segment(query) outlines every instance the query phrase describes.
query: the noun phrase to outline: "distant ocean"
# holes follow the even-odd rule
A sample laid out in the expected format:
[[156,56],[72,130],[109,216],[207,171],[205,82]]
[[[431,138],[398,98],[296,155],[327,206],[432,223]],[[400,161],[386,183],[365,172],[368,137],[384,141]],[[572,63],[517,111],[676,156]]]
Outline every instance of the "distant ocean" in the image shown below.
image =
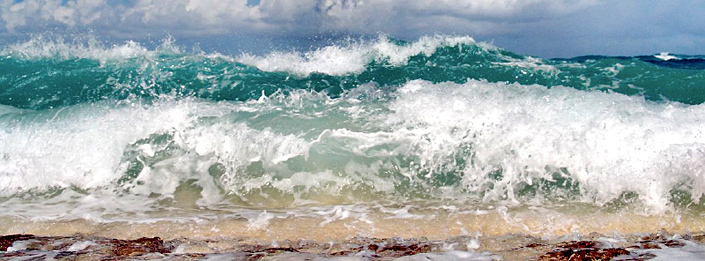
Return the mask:
[[[556,236],[574,233],[634,233],[659,231],[704,231],[705,223],[705,56],[662,53],[630,57],[585,56],[568,59],[542,59],[520,54],[465,37],[439,35],[408,42],[383,36],[370,40],[348,40],[306,52],[267,50],[259,54],[226,55],[185,50],[168,40],[154,49],[135,42],[107,46],[91,40],[79,43],[40,38],[0,47],[0,224],[0,233],[97,233],[120,238],[164,230],[176,236],[199,237],[228,234],[267,239],[311,238],[316,240],[339,239],[352,236],[441,238],[456,235],[481,235],[522,234]],[[113,224],[130,224],[141,229],[128,232]]]

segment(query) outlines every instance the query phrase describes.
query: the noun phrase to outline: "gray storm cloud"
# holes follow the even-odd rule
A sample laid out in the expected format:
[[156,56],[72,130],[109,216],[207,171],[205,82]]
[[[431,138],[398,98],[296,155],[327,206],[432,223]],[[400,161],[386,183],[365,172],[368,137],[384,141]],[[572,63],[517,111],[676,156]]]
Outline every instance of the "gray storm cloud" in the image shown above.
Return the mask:
[[480,40],[493,42],[501,47],[529,54],[549,56],[561,56],[581,54],[607,54],[670,51],[696,52],[702,49],[705,42],[702,13],[705,9],[698,1],[678,0],[673,1],[637,0],[612,1],[606,0],[445,0],[429,1],[407,0],[193,0],[136,0],[130,1],[108,0],[0,0],[0,35],[7,37],[21,33],[41,32],[55,28],[88,29],[101,33],[119,35],[123,37],[135,37],[164,32],[176,37],[197,37],[234,34],[243,35],[291,36],[306,37],[324,34],[374,35],[381,33],[404,39],[413,39],[420,36],[439,33],[468,35]]
[[[254,5],[246,0],[141,0],[129,2],[119,2],[103,0],[27,0],[18,2],[14,0],[3,0],[0,9],[4,29],[10,32],[20,30],[35,29],[45,26],[60,25],[68,27],[89,26],[113,26],[137,33],[141,30],[167,28],[199,29],[203,33],[221,32],[232,30],[255,32],[266,30],[297,29],[314,27],[319,30],[345,30],[360,33],[368,33],[372,30],[398,29],[400,30],[427,27],[439,28],[444,30],[455,26],[451,24],[438,23],[445,18],[452,18],[470,23],[475,22],[503,23],[551,18],[596,4],[596,1],[542,0],[464,0],[419,1],[413,0],[385,0],[373,1],[351,0],[263,0]],[[396,21],[406,21],[402,25]],[[377,28],[370,28],[370,24]]]

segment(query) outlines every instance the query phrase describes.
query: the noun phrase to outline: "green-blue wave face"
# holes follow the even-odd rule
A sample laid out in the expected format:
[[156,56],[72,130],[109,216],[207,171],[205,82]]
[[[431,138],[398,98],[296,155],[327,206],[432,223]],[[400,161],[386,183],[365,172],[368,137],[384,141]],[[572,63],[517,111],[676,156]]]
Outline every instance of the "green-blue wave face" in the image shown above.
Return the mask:
[[[326,92],[334,97],[363,84],[371,82],[381,86],[398,86],[406,82],[419,79],[437,83],[449,81],[462,84],[469,79],[530,85],[537,84],[549,87],[564,86],[582,90],[598,90],[644,97],[649,100],[660,101],[664,100],[695,104],[705,102],[705,72],[692,66],[696,62],[680,65],[676,63],[660,64],[647,57],[584,57],[566,60],[545,60],[516,54],[489,45],[473,43],[471,39],[446,39],[435,37],[422,42],[409,43],[381,38],[375,43],[358,43],[337,47],[339,52],[323,49],[306,53],[292,53],[259,57],[250,56],[235,58],[225,56],[186,53],[167,48],[125,57],[105,57],[100,54],[81,55],[80,51],[87,52],[92,50],[74,50],[67,53],[53,53],[38,55],[27,55],[17,50],[7,49],[0,60],[0,103],[16,107],[39,109],[64,106],[107,99],[122,100],[136,97],[150,99],[163,95],[195,97],[212,100],[246,101],[277,92],[301,89]],[[332,73],[316,69],[338,59],[348,65],[331,64],[340,67]],[[333,57],[328,60],[316,60],[317,55],[341,55],[354,57]],[[401,53],[392,53],[377,46],[383,44],[388,45]],[[265,68],[258,68],[256,64],[266,64]],[[689,60],[702,62],[702,58]]]

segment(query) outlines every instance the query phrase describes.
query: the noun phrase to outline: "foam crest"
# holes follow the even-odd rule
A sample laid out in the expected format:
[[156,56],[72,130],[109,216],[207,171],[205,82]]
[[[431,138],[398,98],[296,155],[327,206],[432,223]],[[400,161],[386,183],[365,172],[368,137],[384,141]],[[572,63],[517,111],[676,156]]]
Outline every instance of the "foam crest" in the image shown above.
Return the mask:
[[294,53],[275,52],[263,57],[255,56],[246,54],[241,56],[237,60],[242,63],[253,65],[262,70],[272,72],[276,71],[293,73],[298,75],[307,76],[312,73],[321,73],[338,76],[353,73],[359,73],[365,70],[365,65],[373,59],[362,46],[353,46],[348,48],[337,46],[328,46],[312,52],[302,53],[292,52]]
[[55,58],[68,59],[91,59],[103,62],[110,60],[121,60],[141,57],[154,58],[157,53],[181,53],[171,37],[163,40],[161,45],[154,50],[150,50],[139,43],[132,41],[127,41],[124,43],[107,46],[93,36],[86,36],[78,37],[71,42],[67,42],[62,38],[39,35],[25,42],[9,45],[3,48],[0,52],[2,55],[25,59]]
[[135,104],[116,104],[109,102],[86,104],[43,111],[22,111],[0,115],[0,123],[3,130],[0,134],[0,142],[2,146],[0,162],[0,173],[7,181],[1,185],[0,190],[3,196],[8,196],[21,191],[36,190],[45,190],[52,187],[66,188],[74,186],[84,189],[105,186],[118,178],[120,174],[116,173],[123,155],[124,148],[138,140],[151,134],[164,132],[174,128],[181,128],[191,120],[186,110],[172,105],[145,107]]
[[680,59],[678,57],[670,54],[671,53],[666,52],[662,52],[653,56],[655,57],[662,60],[667,61],[676,59]]
[[558,73],[560,70],[556,67],[552,65],[545,63],[542,59],[534,57],[523,57],[520,59],[515,58],[504,55],[499,55],[504,62],[493,62],[493,64],[505,66],[509,66],[523,68],[531,69],[535,71],[543,71],[548,72],[554,74]]
[[662,213],[674,207],[675,196],[688,194],[695,203],[705,191],[705,125],[705,107],[668,102],[656,103],[625,95],[560,87],[495,83],[472,80],[462,84],[414,80],[396,88],[381,88],[371,84],[363,85],[334,98],[320,92],[301,90],[275,94],[244,102],[214,102],[189,98],[177,99],[165,97],[146,105],[135,102],[100,102],[40,111],[0,108],[0,174],[7,182],[0,184],[1,195],[5,197],[32,191],[45,193],[57,188],[83,191],[96,198],[124,195],[182,207],[213,206],[224,203],[251,206],[277,206],[284,207],[386,200],[404,202],[423,199],[496,204],[550,204],[568,201],[604,205],[620,199],[635,199],[655,213]]
[[[419,154],[421,167],[440,170],[449,165],[462,173],[462,183],[471,191],[490,190],[484,196],[485,201],[519,200],[520,189],[535,186],[539,180],[576,182],[580,200],[604,204],[627,193],[636,193],[644,203],[657,212],[667,209],[672,190],[681,187],[692,192],[696,200],[703,193],[702,168],[705,157],[705,136],[703,132],[705,112],[704,106],[686,106],[676,103],[654,103],[635,97],[599,92],[589,92],[560,87],[548,89],[542,86],[531,86],[473,81],[461,85],[452,83],[434,84],[423,81],[411,81],[399,89],[399,96],[389,107],[396,113],[386,117],[387,123],[399,129],[395,132],[411,135],[413,153]],[[468,164],[459,165],[455,154],[469,148],[471,153],[461,155]]]
[[[326,95],[300,90],[287,95],[279,93],[255,101],[231,103],[211,103],[190,99],[176,100],[166,97],[153,103],[142,105],[137,102],[101,102],[40,111],[20,110],[8,106],[0,115],[0,125],[4,131],[0,135],[2,176],[9,180],[0,187],[1,196],[10,196],[31,191],[42,193],[56,189],[62,190],[68,188],[88,191],[104,195],[126,193],[139,196],[162,195],[160,199],[177,198],[177,194],[198,191],[193,199],[204,205],[214,204],[222,199],[223,192],[242,195],[268,187],[290,194],[318,189],[325,184],[335,184],[332,191],[350,182],[349,178],[334,175],[331,171],[306,165],[310,150],[317,143],[308,139],[318,134],[303,133],[295,124],[302,124],[316,119],[305,113],[321,114],[317,111],[290,114],[293,108],[317,107],[332,102]],[[272,119],[261,120],[258,115],[277,115]],[[327,162],[319,154],[314,162],[321,163]],[[293,128],[279,124],[288,121],[294,124]],[[311,122],[325,127],[326,122]]]
[[[466,45],[475,45],[475,41],[469,37],[435,36],[431,37],[425,36],[414,42],[407,44],[401,44],[385,36],[380,36],[376,41],[368,42],[352,42],[345,45],[336,45],[328,46],[312,51],[303,53],[299,52],[277,52],[264,56],[243,55],[236,60],[240,62],[255,66],[262,70],[272,72],[288,72],[303,76],[307,76],[313,73],[321,73],[336,76],[360,73],[365,71],[367,65],[372,62],[387,63],[394,66],[405,65],[410,57],[422,54],[430,57],[439,47]],[[490,48],[489,44],[483,44],[483,48]]]

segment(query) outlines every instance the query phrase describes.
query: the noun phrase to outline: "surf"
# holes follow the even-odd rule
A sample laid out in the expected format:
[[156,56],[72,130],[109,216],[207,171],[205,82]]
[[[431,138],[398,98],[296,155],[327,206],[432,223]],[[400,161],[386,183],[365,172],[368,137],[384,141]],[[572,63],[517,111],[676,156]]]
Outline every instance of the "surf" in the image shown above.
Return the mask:
[[[297,233],[269,226],[299,219],[328,228],[378,231],[379,237],[395,229],[393,220],[430,222],[442,215],[449,217],[429,230],[461,234],[479,223],[483,233],[563,234],[578,231],[610,231],[636,232],[639,228],[615,221],[621,216],[651,229],[665,224],[674,230],[702,227],[703,166],[705,150],[703,95],[699,94],[703,72],[692,67],[697,58],[673,55],[690,61],[688,67],[664,63],[663,55],[626,57],[589,56],[570,59],[544,59],[521,55],[466,37],[436,35],[408,43],[384,36],[369,40],[349,40],[312,50],[230,55],[186,50],[168,39],[153,49],[134,42],[108,46],[92,40],[71,42],[39,38],[5,47],[0,52],[0,177],[0,203],[12,225],[29,226],[26,220],[67,223],[77,219],[96,229],[115,222],[140,223],[165,222],[166,228],[190,220],[217,223],[256,237],[264,230],[294,237]],[[547,216],[564,221],[548,225],[540,220]],[[615,220],[614,226],[602,226],[604,219]],[[204,236],[212,232],[197,230]]]

